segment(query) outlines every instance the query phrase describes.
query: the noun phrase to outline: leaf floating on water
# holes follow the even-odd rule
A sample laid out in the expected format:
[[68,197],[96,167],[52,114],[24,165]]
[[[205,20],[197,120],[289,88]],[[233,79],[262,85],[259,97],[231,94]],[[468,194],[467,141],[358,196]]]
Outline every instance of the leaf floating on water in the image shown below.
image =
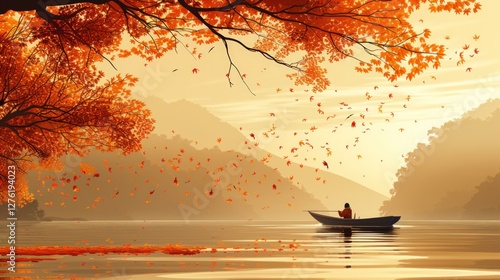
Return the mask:
[[[126,255],[135,254],[141,254],[162,253],[172,255],[193,255],[201,253],[207,247],[197,246],[190,247],[170,244],[163,246],[152,246],[148,245],[142,246],[130,246],[130,244],[126,244],[121,246],[106,246],[102,245],[96,246],[84,246],[80,247],[76,246],[31,246],[16,247],[16,254],[22,255],[39,256],[62,255],[69,255],[74,256],[90,254],[122,254]],[[2,246],[0,249],[0,253],[7,254],[8,247]],[[88,240],[82,240],[82,243],[88,243]],[[82,262],[81,265],[85,266],[87,262]]]

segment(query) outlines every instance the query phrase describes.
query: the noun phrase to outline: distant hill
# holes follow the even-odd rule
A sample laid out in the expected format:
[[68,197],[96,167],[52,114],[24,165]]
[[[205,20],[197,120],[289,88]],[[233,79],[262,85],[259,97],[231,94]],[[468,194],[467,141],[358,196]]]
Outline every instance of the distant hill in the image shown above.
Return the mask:
[[[129,219],[170,219],[185,220],[210,219],[286,219],[291,220],[312,219],[303,209],[340,209],[345,202],[350,202],[358,216],[378,215],[377,211],[385,197],[365,187],[338,175],[293,163],[288,166],[283,158],[273,155],[255,145],[237,129],[215,117],[203,107],[184,100],[171,103],[167,103],[157,98],[148,98],[146,102],[157,122],[156,132],[143,142],[143,151],[124,156],[117,152],[107,153],[94,151],[82,158],[69,157],[62,162],[68,163],[62,172],[31,172],[28,178],[31,188],[35,190],[35,196],[47,216],[62,219],[78,217],[90,220]],[[160,112],[169,112],[167,118]],[[263,161],[263,156],[269,160]]]
[[231,151],[222,151],[217,148],[197,150],[192,147],[188,141],[177,136],[168,140],[165,136],[152,135],[144,143],[144,152],[125,156],[114,153],[93,152],[82,158],[82,167],[67,170],[63,173],[43,172],[39,174],[31,173],[28,180],[35,189],[43,185],[52,187],[50,192],[39,192],[36,198],[44,208],[46,215],[63,218],[80,217],[91,220],[128,219],[169,219],[182,220],[217,219],[302,219],[307,217],[301,210],[315,208],[324,209],[320,202],[303,190],[299,189],[273,169],[254,158]]
[[[240,130],[222,121],[213,115],[206,109],[194,103],[184,100],[168,103],[157,97],[151,97],[145,100],[146,104],[153,111],[153,117],[157,120],[156,133],[171,135],[173,130],[184,138],[190,140],[197,149],[218,147],[222,150],[234,150],[261,159],[268,156],[269,152],[258,147],[245,144],[251,140],[243,135]],[[276,169],[286,178],[293,176],[294,185],[310,193],[329,209],[335,209],[342,208],[345,202],[349,202],[357,214],[363,216],[377,216],[382,203],[387,197],[351,180],[333,173],[306,166],[301,167],[293,162],[289,167],[281,156],[272,155],[268,160],[267,164]],[[189,115],[188,119],[171,118],[165,119],[162,112],[168,112],[174,116]],[[216,140],[219,136],[222,140],[219,144]],[[326,179],[326,184],[321,183]],[[315,179],[319,177],[320,181]]]
[[[152,117],[156,120],[155,127],[155,133],[162,135],[164,134],[170,137],[175,135],[179,135],[183,138],[191,141],[193,146],[198,149],[218,147],[222,150],[235,150],[239,152],[245,152],[241,147],[242,143],[248,139],[235,128],[229,124],[221,120],[199,105],[185,100],[181,100],[170,103],[168,103],[161,99],[153,96],[144,100],[147,106],[152,112]],[[221,138],[220,144],[216,141],[219,137]],[[164,117],[168,111],[168,118]]]
[[406,160],[407,165],[398,171],[398,180],[394,183],[393,195],[390,200],[386,201],[381,209],[386,214],[401,214],[408,218],[421,219],[448,219],[475,218],[500,219],[500,201],[496,195],[494,200],[491,195],[498,194],[500,187],[498,176],[500,169],[500,98],[487,102],[459,119],[445,123],[442,127],[429,130],[429,144],[418,144],[416,149],[407,155]]
[[500,172],[493,177],[489,177],[478,186],[476,187],[477,191],[472,197],[464,206],[464,218],[471,219],[500,219],[500,205],[499,201],[500,195]]
[[[280,158],[276,157],[270,159],[269,165],[280,170],[282,175],[289,178],[293,176],[294,184],[299,187],[312,194],[314,198],[318,199],[329,209],[342,209],[345,202],[349,202],[353,210],[357,217],[379,216],[379,209],[383,202],[387,197],[364,186],[351,180],[336,174],[306,166],[300,167],[299,164],[293,163],[289,166]],[[327,183],[322,183],[324,179]],[[315,179],[320,177],[320,180]]]

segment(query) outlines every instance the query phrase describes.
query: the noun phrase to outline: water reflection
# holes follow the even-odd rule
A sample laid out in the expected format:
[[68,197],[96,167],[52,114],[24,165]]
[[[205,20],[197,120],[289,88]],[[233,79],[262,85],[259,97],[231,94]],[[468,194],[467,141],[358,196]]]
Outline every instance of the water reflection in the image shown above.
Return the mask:
[[262,280],[293,279],[323,280],[328,279],[350,279],[354,280],[377,279],[383,280],[406,279],[500,279],[500,222],[467,222],[425,221],[407,222],[390,229],[349,229],[320,225],[316,223],[274,222],[194,222],[188,225],[171,221],[141,222],[87,222],[83,223],[55,222],[32,225],[20,224],[17,238],[24,246],[39,245],[63,245],[80,246],[82,238],[92,245],[119,246],[106,242],[110,240],[117,244],[130,244],[134,246],[158,245],[182,241],[182,245],[217,247],[217,251],[208,250],[193,256],[157,254],[134,255],[124,254],[94,254],[86,256],[57,256],[57,260],[47,260],[27,263],[19,261],[18,266],[31,270],[16,275],[31,277],[38,276],[47,277],[56,275],[66,279],[75,276],[93,278],[98,274],[113,279],[184,279],[239,280],[258,279]]
[[344,227],[318,226],[312,236],[314,243],[318,245],[315,255],[321,259],[325,259],[324,263],[319,263],[319,267],[324,268],[334,268],[340,266],[344,268],[354,269],[369,269],[394,266],[398,264],[401,256],[401,243],[397,228],[354,228]]
[[316,233],[322,234],[335,233],[339,233],[345,236],[352,236],[353,234],[360,233],[378,233],[388,235],[396,235],[398,231],[398,228],[390,227],[392,228],[359,228],[341,227],[325,226],[321,226],[316,229]]

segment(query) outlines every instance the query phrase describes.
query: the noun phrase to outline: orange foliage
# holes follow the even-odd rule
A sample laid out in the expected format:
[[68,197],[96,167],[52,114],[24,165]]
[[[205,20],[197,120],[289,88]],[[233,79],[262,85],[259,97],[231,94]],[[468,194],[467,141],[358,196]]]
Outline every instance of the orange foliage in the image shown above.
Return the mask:
[[[84,155],[93,147],[99,150],[108,151],[120,148],[126,153],[139,150],[141,140],[153,130],[153,123],[149,110],[145,109],[143,103],[129,98],[131,88],[137,79],[128,75],[114,77],[102,83],[103,74],[95,70],[92,63],[85,67],[70,68],[64,57],[71,56],[71,52],[55,48],[48,50],[41,44],[31,44],[28,23],[13,21],[11,17],[5,16],[6,22],[0,21],[0,56],[2,60],[0,67],[0,132],[2,144],[0,148],[0,177],[3,182],[7,175],[8,166],[16,166],[16,200],[19,206],[33,199],[20,179],[26,171],[39,165],[56,169],[61,167],[59,157],[66,154]],[[1,184],[0,189],[2,196],[6,193],[7,184]]]
[[[42,246],[22,247],[16,248],[16,255],[33,256],[69,255],[75,256],[79,255],[96,254],[125,254],[129,255],[148,254],[159,252],[171,255],[192,255],[199,254],[205,247],[188,247],[168,244],[164,246],[133,246],[129,245],[115,246],[87,246],[83,247],[71,246]],[[8,254],[9,247],[0,247],[0,253],[4,255]]]
[[[355,70],[361,72],[378,72],[392,82],[401,77],[411,80],[429,67],[438,68],[444,56],[445,46],[430,42],[431,30],[415,30],[409,20],[411,14],[425,4],[431,12],[453,12],[464,15],[478,12],[482,6],[474,0],[444,0],[342,1],[320,0],[313,1],[289,0],[234,1],[218,0],[193,1],[189,0],[168,1],[152,0],[67,0],[62,4],[57,1],[46,1],[44,10],[37,1],[0,1],[0,93],[0,132],[2,144],[0,150],[0,176],[4,180],[8,165],[17,165],[19,174],[34,167],[33,162],[52,167],[57,166],[57,158],[65,154],[84,154],[92,148],[108,151],[118,148],[126,153],[139,150],[141,140],[153,130],[153,122],[143,103],[130,98],[130,89],[138,80],[130,75],[112,77],[104,81],[104,74],[97,70],[96,63],[104,60],[110,63],[117,57],[139,56],[149,61],[177,48],[179,44],[188,47],[187,39],[197,44],[223,43],[230,63],[229,74],[234,67],[237,73],[241,73],[231,58],[230,43],[297,71],[287,75],[298,85],[311,85],[314,91],[324,90],[330,83],[323,64],[349,58],[357,59],[359,63]],[[20,205],[31,199],[27,190],[17,199]],[[297,62],[295,57],[300,54],[304,57]],[[251,36],[250,40],[243,40],[243,36]],[[2,184],[0,190],[5,190],[7,184]]]
[[[227,51],[231,68],[236,67],[231,60],[229,44],[235,44],[249,51],[259,53],[268,59],[298,71],[289,75],[296,83],[313,85],[315,91],[324,90],[330,83],[322,63],[337,61],[351,57],[361,62],[355,69],[360,72],[378,72],[392,82],[401,76],[410,80],[429,67],[438,68],[444,56],[445,46],[428,42],[431,30],[415,30],[409,20],[411,14],[425,4],[431,12],[453,12],[464,15],[478,12],[482,5],[474,0],[429,1],[422,0],[365,1],[351,0],[340,1],[322,0],[313,1],[291,0],[236,1],[214,0],[197,1],[187,0],[171,1],[149,0],[68,0],[62,5],[56,1],[48,2],[47,10],[43,11],[33,2],[19,4],[15,1],[1,1],[0,6],[0,15],[10,10],[22,12],[32,29],[31,42],[40,44],[45,50],[64,49],[63,59],[73,67],[87,66],[90,61],[137,55],[149,61],[181,45],[187,46],[188,38],[199,44],[210,44],[222,40]],[[292,63],[285,60],[295,54],[303,54],[303,59]],[[253,36],[254,40],[242,40],[242,36]],[[131,48],[123,48],[125,40]]]

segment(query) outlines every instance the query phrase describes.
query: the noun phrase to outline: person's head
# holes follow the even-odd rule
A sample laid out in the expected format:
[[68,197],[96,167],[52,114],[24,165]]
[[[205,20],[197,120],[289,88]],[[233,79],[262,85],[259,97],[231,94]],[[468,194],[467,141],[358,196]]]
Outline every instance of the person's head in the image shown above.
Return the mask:
[[345,203],[344,208],[350,208],[350,207],[349,203]]

